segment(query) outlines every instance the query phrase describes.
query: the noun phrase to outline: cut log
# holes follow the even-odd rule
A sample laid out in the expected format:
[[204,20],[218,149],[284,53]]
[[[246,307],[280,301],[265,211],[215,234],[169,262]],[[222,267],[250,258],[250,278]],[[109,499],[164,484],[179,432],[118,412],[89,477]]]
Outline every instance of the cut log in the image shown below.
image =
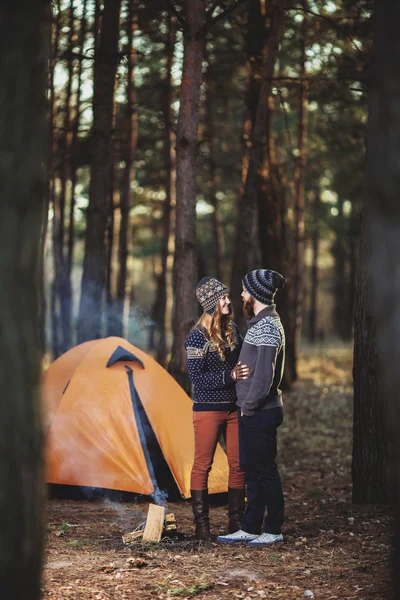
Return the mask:
[[143,536],[143,541],[159,542],[161,538],[164,527],[165,515],[165,508],[154,504],[150,504],[149,506],[147,518],[146,525]]

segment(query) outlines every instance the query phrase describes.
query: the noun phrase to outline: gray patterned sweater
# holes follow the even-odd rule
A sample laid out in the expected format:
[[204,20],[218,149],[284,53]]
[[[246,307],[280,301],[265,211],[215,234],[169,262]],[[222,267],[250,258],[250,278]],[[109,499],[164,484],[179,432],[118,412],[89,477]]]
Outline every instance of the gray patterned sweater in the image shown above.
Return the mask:
[[247,364],[250,369],[250,374],[247,380],[238,381],[236,385],[236,391],[238,399],[237,404],[245,415],[253,415],[257,411],[282,406],[282,394],[279,388],[283,373],[285,357],[285,337],[284,330],[274,304],[265,308],[248,322],[248,331],[244,339],[239,359],[243,364]]

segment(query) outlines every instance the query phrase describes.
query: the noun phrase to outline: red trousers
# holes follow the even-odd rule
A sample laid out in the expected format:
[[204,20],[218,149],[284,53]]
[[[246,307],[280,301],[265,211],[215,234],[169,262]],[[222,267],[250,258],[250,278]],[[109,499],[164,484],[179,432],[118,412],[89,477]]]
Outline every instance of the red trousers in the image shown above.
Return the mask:
[[208,476],[212,466],[215,451],[217,446],[219,436],[221,432],[225,440],[229,469],[229,475],[228,486],[231,488],[244,488],[245,484],[244,473],[240,470],[239,453],[238,414],[236,410],[232,411],[215,411],[193,412],[195,451],[194,461],[191,474],[191,489],[196,490],[202,490],[208,488]]

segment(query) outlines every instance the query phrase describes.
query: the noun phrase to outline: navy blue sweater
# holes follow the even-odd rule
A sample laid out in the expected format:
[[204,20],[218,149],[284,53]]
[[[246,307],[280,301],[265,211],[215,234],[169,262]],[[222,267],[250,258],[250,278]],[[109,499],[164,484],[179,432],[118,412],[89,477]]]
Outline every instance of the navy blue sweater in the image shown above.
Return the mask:
[[242,337],[239,330],[235,324],[236,336],[236,347],[232,351],[227,343],[225,347],[225,360],[222,360],[215,346],[197,325],[185,341],[185,347],[187,354],[188,370],[190,378],[193,384],[193,411],[210,411],[221,410],[226,411],[237,410],[235,385],[230,376],[231,371],[238,361],[242,342]]

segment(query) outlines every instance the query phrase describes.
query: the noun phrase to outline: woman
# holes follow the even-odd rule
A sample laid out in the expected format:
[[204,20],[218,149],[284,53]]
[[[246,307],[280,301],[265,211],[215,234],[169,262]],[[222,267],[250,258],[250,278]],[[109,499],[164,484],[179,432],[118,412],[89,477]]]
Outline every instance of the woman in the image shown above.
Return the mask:
[[228,532],[234,532],[239,528],[244,509],[245,498],[244,475],[239,465],[238,418],[236,403],[235,382],[241,379],[247,379],[249,371],[246,365],[241,365],[238,361],[242,340],[239,329],[233,321],[231,304],[226,286],[215,278],[205,277],[197,284],[196,295],[204,311],[199,321],[186,340],[185,345],[188,361],[188,372],[194,387],[193,400],[193,415],[195,446],[195,454],[191,477],[191,494],[197,539],[211,541],[209,520],[208,493],[208,477],[212,464],[220,432],[225,438],[229,469],[228,495],[229,511]]

